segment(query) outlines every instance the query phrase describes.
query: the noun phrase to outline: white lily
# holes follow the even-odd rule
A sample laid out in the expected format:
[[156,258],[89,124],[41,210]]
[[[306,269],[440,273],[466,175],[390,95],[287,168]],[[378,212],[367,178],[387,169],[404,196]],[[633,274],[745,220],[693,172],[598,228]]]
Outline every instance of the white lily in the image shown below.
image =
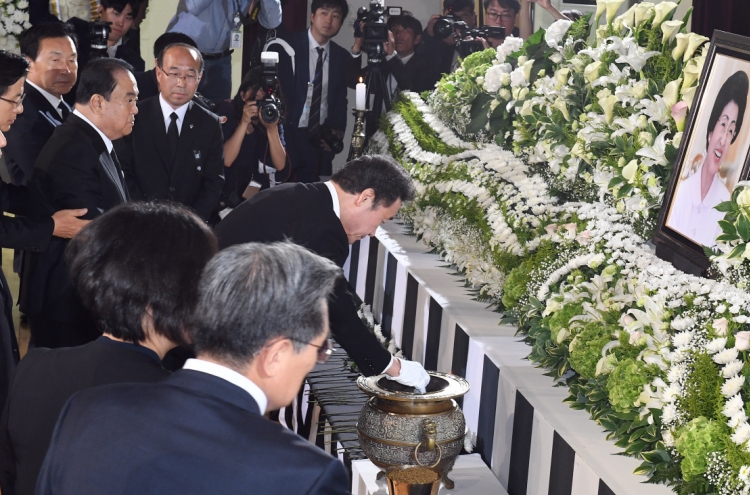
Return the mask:
[[596,7],[596,11],[594,16],[596,21],[596,24],[600,23],[599,22],[600,17],[602,16],[606,9],[606,5],[605,0],[597,0]]
[[653,26],[657,26],[663,21],[677,8],[678,4],[674,2],[668,1],[663,2],[659,3],[654,7],[655,11],[655,16],[653,22]]
[[566,120],[566,121],[570,121],[570,117],[568,109],[565,100],[559,97],[551,107],[560,110]]
[[682,26],[684,22],[677,20],[672,20],[670,21],[666,21],[661,24],[661,28],[663,35],[662,39],[662,43],[665,44],[671,41],[676,33]]
[[679,90],[683,79],[679,78],[675,80],[668,83],[665,88],[663,93],[664,103],[670,108],[677,103],[678,100]]
[[702,44],[710,40],[707,37],[693,33],[688,33],[688,43],[683,56],[683,61],[687,61],[695,52]]
[[584,70],[584,76],[586,80],[590,83],[592,83],[599,77],[599,73],[602,62],[596,61],[588,65]]
[[682,92],[681,94],[683,101],[687,102],[688,108],[691,108],[697,88],[697,86],[693,86],[683,91]]
[[636,152],[636,155],[645,158],[644,162],[650,166],[655,165],[667,166],[668,162],[665,156],[666,152],[666,136],[669,131],[664,129],[656,138],[651,146],[642,148]]
[[638,169],[638,162],[634,159],[629,162],[622,170],[622,176],[631,184],[633,183],[636,173]]
[[598,101],[603,110],[605,115],[606,123],[611,124],[613,120],[613,113],[615,104],[620,100],[614,95],[610,95]]
[[612,22],[616,15],[618,10],[624,1],[625,0],[604,0],[606,3],[606,19],[608,24]]
[[649,58],[660,53],[657,51],[648,51],[637,43],[634,38],[627,38],[623,40],[623,45],[627,50],[627,55],[621,55],[614,61],[618,63],[627,63],[634,69],[639,72],[642,70]]
[[676,46],[672,51],[672,58],[675,60],[679,60],[683,55],[688,44],[688,34],[684,33],[679,33],[675,35],[676,42]]
[[654,5],[652,2],[642,2],[637,4],[636,3],[635,14],[635,27],[640,26],[644,21],[648,20],[651,16],[653,11]]
[[700,71],[695,60],[696,59],[690,59],[685,66],[683,70],[684,81],[681,88],[683,91],[688,88],[692,86],[697,80],[700,75]]

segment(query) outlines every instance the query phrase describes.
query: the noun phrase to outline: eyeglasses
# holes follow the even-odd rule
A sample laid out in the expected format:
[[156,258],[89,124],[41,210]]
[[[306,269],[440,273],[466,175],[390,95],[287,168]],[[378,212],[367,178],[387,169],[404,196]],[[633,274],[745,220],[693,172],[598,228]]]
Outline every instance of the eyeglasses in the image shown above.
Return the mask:
[[167,72],[161,67],[158,68],[173,82],[178,82],[183,79],[188,84],[195,84],[198,80],[198,76],[195,74],[190,74],[182,75],[178,73],[174,72]]
[[495,21],[499,19],[506,21],[513,20],[516,18],[516,14],[506,13],[498,13],[486,11],[486,17],[488,20]]
[[19,108],[22,104],[22,103],[26,96],[26,93],[23,93],[18,101],[11,100],[1,97],[0,96],[0,100],[5,101],[14,105],[14,110]]
[[335,350],[333,346],[333,342],[330,338],[325,340],[324,344],[320,346],[314,344],[289,337],[288,336],[289,340],[315,347],[318,349],[317,354],[317,364],[324,364]]

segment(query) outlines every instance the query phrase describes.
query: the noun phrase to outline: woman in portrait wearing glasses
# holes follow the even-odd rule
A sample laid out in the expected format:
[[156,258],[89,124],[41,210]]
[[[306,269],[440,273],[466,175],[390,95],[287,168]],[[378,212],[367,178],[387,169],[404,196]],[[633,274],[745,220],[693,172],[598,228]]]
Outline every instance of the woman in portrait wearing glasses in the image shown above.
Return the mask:
[[68,399],[78,391],[106,384],[137,382],[155,384],[171,374],[161,366],[165,354],[178,345],[187,343],[186,327],[192,320],[201,272],[217,249],[217,242],[209,227],[196,215],[183,206],[172,203],[130,202],[115,207],[93,221],[68,244],[66,255],[73,284],[102,334],[97,340],[81,346],[55,349],[34,349],[19,363],[0,423],[0,487],[3,493],[32,494],[58,417]]
[[[11,217],[4,215],[0,211],[0,247],[15,249],[25,249],[35,251],[44,251],[52,236],[69,238],[76,234],[87,222],[75,217],[87,213],[83,210],[59,210],[51,218],[33,220],[21,216]],[[29,63],[25,58],[0,49],[0,151],[7,143],[3,132],[7,132],[15,121],[18,115],[23,112],[24,86]],[[0,294],[1,298],[0,319],[0,406],[5,403],[11,376],[20,357],[15,334],[11,310],[13,305],[7,282],[0,271]],[[3,212],[11,212],[17,215],[22,214],[25,209],[26,191],[0,181],[0,204]]]
[[280,85],[275,83],[274,94],[282,103],[278,118],[270,123],[260,117],[260,104],[266,93],[263,77],[263,67],[257,67],[250,70],[244,77],[234,99],[218,102],[215,112],[224,117],[222,125],[224,140],[224,160],[226,181],[225,196],[234,197],[233,206],[261,189],[265,189],[286,181],[292,168],[287,165],[283,124],[283,102]]
[[711,247],[716,244],[715,238],[722,232],[717,222],[724,218],[724,213],[717,211],[714,206],[730,199],[730,192],[720,177],[725,156],[736,139],[742,125],[746,107],[749,87],[748,75],[743,71],[737,71],[724,82],[717,94],[707,123],[705,152],[699,154],[692,160],[698,168],[690,175],[686,175],[691,171],[690,162],[686,161],[666,223],[667,226],[691,240],[701,245]]

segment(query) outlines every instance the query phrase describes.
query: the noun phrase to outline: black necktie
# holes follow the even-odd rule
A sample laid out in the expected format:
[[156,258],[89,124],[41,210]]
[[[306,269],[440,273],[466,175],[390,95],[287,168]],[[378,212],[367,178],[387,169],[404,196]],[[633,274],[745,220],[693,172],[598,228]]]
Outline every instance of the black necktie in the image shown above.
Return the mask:
[[174,161],[178,143],[179,135],[177,124],[178,116],[174,111],[170,116],[171,122],[168,129],[167,136],[169,152],[169,161],[168,165],[171,167]]
[[308,130],[313,134],[316,130],[320,123],[320,111],[322,92],[322,73],[324,48],[320,47],[317,47],[318,56],[315,70],[315,74],[313,82],[313,87],[310,111],[308,122]]
[[66,104],[65,103],[61,101],[58,105],[57,109],[59,109],[62,116],[62,120],[64,121],[70,113],[68,108]]

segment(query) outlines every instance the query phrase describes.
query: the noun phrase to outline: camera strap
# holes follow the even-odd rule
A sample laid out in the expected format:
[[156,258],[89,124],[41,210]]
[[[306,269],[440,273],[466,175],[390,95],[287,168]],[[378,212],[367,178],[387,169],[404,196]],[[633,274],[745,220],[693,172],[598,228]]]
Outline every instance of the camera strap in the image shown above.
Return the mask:
[[262,51],[268,51],[268,48],[273,45],[277,45],[281,46],[286,53],[291,59],[291,66],[294,77],[295,73],[295,51],[288,42],[282,39],[276,37],[276,29],[270,29],[267,34],[266,41]]

